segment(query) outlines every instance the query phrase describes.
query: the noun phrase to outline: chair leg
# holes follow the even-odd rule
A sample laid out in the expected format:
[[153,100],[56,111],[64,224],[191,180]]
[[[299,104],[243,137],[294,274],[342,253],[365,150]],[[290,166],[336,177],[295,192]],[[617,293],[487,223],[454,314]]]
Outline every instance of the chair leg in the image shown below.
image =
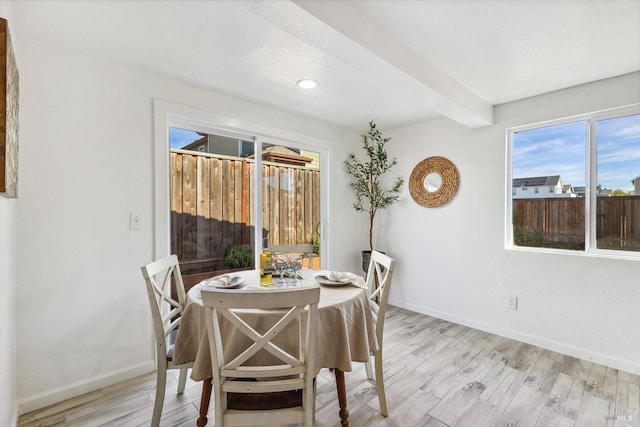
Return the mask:
[[157,371],[156,391],[155,396],[153,414],[152,418],[151,427],[158,427],[160,423],[166,387],[166,366],[159,365]]
[[387,406],[385,390],[384,385],[384,380],[382,368],[382,351],[375,351],[375,367],[376,375],[375,373],[377,391],[379,399],[380,411],[383,416],[388,416],[388,410]]
[[178,385],[177,393],[180,394],[184,392],[186,386],[186,382],[187,378],[188,368],[183,368],[185,369],[180,369]]
[[313,415],[313,421],[312,426],[314,422],[315,424],[316,419],[316,415],[317,387],[317,378],[314,378],[313,387],[313,409],[312,407]]
[[224,412],[227,406],[227,402],[226,393],[222,393],[220,387],[216,387],[214,391],[215,409],[214,413],[215,419],[215,426],[224,426]]
[[303,405],[305,413],[304,427],[313,427],[314,422],[315,418],[315,381],[313,378],[311,386],[312,392],[310,393],[307,391],[309,387],[305,387],[302,392],[303,400]]
[[367,378],[370,381],[374,379],[371,363],[370,356],[369,359],[366,363],[365,361],[365,366]]
[[208,421],[207,416],[209,408],[211,396],[212,388],[212,378],[208,378],[203,381],[199,413],[199,417],[197,421],[197,427],[205,427]]

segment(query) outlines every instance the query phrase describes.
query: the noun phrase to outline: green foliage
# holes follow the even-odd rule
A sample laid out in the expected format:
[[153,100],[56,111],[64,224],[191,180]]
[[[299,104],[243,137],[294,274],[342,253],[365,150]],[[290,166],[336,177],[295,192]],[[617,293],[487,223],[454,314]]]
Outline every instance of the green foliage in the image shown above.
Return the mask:
[[361,135],[365,158],[364,162],[357,158],[355,154],[351,153],[345,163],[347,172],[351,177],[350,185],[354,192],[355,199],[353,206],[356,211],[368,212],[370,221],[369,236],[370,249],[373,250],[373,228],[375,215],[378,209],[385,209],[399,200],[400,188],[404,182],[402,178],[396,177],[390,189],[383,189],[382,177],[398,163],[395,158],[389,159],[385,146],[390,139],[382,136],[381,132],[377,130],[374,121],[369,121],[369,132]]
[[253,249],[251,245],[244,244],[242,245],[235,246],[230,249],[225,261],[228,266],[232,268],[239,268],[250,267],[254,265],[254,254]]
[[624,196],[627,194],[621,189],[616,189],[612,192],[612,196]]
[[514,243],[516,246],[537,247],[543,247],[543,233],[539,231],[535,232],[526,231],[521,229],[514,229]]

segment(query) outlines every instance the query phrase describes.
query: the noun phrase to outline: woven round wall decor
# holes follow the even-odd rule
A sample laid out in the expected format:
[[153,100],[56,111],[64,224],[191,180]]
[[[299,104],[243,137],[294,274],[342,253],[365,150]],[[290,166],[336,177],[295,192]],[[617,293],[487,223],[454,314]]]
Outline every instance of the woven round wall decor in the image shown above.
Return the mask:
[[[439,156],[434,156],[423,160],[415,166],[410,176],[409,185],[410,194],[419,205],[426,207],[437,207],[446,203],[451,200],[457,191],[459,178],[457,169],[453,163],[447,159]],[[424,183],[427,176],[433,173],[439,175],[441,179],[441,185],[434,191],[428,191]]]

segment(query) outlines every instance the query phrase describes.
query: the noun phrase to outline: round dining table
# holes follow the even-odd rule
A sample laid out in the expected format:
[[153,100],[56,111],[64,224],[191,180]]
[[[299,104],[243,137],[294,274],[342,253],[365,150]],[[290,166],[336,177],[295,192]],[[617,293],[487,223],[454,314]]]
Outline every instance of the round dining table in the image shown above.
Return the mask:
[[[366,289],[358,284],[363,280],[342,284],[329,283],[325,280],[316,280],[317,275],[326,275],[327,271],[302,269],[299,274],[298,286],[321,286],[320,299],[318,304],[315,354],[313,370],[316,376],[322,368],[328,368],[334,371],[340,409],[339,414],[342,426],[348,426],[348,414],[344,373],[352,370],[352,362],[368,362],[371,352],[378,347],[375,332],[375,324]],[[204,381],[198,422],[198,426],[206,426],[211,389],[212,368],[210,350],[207,334],[206,318],[201,293],[207,291],[209,281],[205,280],[189,290],[186,296],[186,301],[174,347],[173,356],[174,363],[194,362],[190,377],[196,381]],[[256,269],[232,273],[244,279],[237,289],[259,289],[268,293],[271,288],[261,286],[259,273]],[[263,321],[259,309],[245,314],[244,321],[254,325]],[[290,285],[292,279],[285,279],[286,285]]]

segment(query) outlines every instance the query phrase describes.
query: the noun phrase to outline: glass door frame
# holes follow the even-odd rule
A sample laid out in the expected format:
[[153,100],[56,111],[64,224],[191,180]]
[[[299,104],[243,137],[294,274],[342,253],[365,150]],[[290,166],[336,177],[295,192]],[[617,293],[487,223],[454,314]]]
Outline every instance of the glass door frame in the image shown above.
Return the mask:
[[[170,255],[170,225],[169,134],[169,128],[174,127],[227,136],[239,137],[245,140],[254,142],[254,152],[261,152],[263,143],[284,145],[293,148],[314,151],[320,154],[321,187],[320,196],[320,252],[321,268],[325,268],[328,253],[326,245],[327,236],[325,224],[329,221],[329,170],[330,142],[319,138],[311,137],[282,129],[270,127],[159,100],[154,100],[154,178],[155,208],[154,245],[154,260]],[[262,174],[256,172],[255,181],[256,189],[255,224],[254,233],[256,266],[259,264],[259,255],[262,249]],[[261,156],[255,156],[255,171],[261,170],[262,162]]]

